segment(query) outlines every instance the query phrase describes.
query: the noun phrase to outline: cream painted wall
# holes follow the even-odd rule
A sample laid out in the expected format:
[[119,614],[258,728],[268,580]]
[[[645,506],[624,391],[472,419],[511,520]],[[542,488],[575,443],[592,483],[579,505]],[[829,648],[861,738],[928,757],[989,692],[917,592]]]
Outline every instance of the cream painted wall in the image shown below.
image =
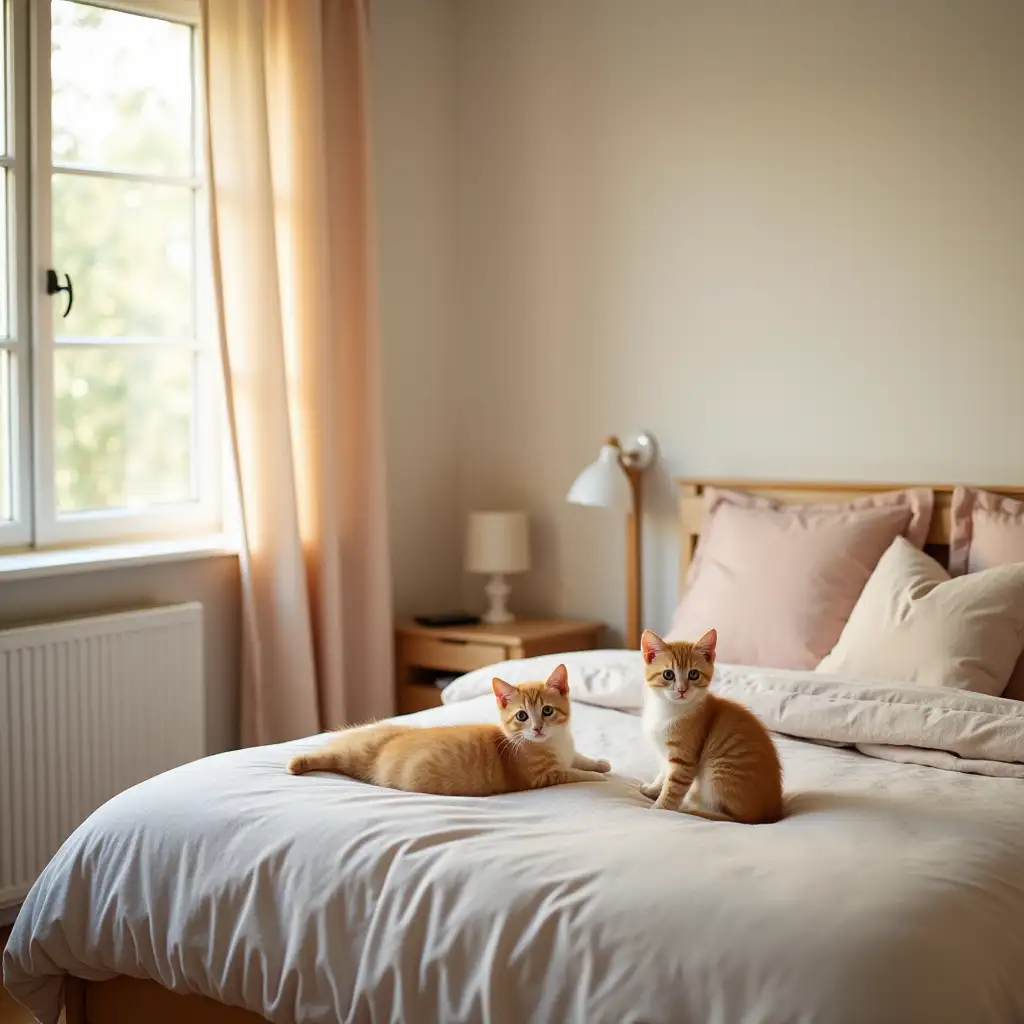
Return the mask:
[[371,15],[373,71],[373,125],[380,263],[381,333],[387,442],[389,499],[395,606],[400,617],[459,604],[461,540],[459,470],[458,367],[454,271],[456,122],[455,87],[455,9],[452,0],[374,0]]
[[[1014,0],[830,0],[826,3],[746,0],[373,0],[374,108],[386,417],[396,606],[399,614],[481,600],[480,583],[459,573],[464,516],[471,507],[521,505],[534,516],[537,569],[514,584],[514,604],[524,610],[598,616],[620,628],[623,616],[622,524],[610,514],[567,507],[563,493],[607,432],[649,427],[663,444],[663,473],[652,481],[647,536],[649,621],[664,625],[676,594],[670,473],[1022,482],[1024,407],[1018,396],[1024,375],[1024,7]],[[239,603],[237,560],[224,558],[5,584],[0,590],[0,626],[41,616],[97,612],[155,601],[201,600],[207,611],[208,746],[219,751],[237,742]]]
[[519,607],[624,621],[621,520],[564,504],[565,490],[608,432],[648,427],[663,445],[663,475],[652,482],[647,527],[647,620],[664,627],[674,602],[676,548],[669,474],[1024,482],[1024,5],[1014,0],[802,0],[466,0],[458,5],[458,239],[461,491],[463,508],[522,505],[536,521],[536,569],[515,586]]

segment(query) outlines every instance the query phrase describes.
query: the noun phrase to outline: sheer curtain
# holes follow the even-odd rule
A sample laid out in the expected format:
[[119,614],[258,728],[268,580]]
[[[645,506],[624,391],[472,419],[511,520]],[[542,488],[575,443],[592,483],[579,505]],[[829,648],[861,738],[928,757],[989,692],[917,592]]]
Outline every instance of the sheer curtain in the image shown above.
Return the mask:
[[231,437],[239,481],[243,535],[242,739],[245,744],[276,742],[393,712],[392,643],[368,130],[367,14],[365,0],[203,0],[203,33],[214,274]]

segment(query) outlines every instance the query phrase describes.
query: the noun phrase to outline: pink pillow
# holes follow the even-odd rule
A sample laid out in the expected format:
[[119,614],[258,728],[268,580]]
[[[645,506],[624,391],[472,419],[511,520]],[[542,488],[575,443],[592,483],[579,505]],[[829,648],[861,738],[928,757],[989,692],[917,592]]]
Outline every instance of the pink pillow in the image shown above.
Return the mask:
[[788,505],[750,494],[706,488],[706,521],[668,639],[694,639],[713,627],[719,631],[718,661],[727,663],[800,670],[813,668],[834,647],[868,578],[895,537],[902,534],[918,548],[923,547],[930,525],[934,494],[927,487],[871,494],[851,502],[823,505]]
[[[951,508],[952,526],[948,568],[953,577],[1011,563],[1024,562],[1024,502],[975,488],[959,486],[954,489]],[[1018,661],[1002,696],[1024,701],[1024,655]]]

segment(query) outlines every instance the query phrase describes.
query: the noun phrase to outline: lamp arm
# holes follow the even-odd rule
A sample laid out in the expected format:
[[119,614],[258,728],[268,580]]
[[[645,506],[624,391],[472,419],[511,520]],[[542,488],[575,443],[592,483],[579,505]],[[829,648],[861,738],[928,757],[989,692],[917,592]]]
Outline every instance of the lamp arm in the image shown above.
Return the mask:
[[627,589],[627,609],[625,639],[627,647],[638,650],[643,626],[642,594],[643,590],[642,569],[642,530],[643,502],[642,485],[644,473],[652,464],[656,456],[656,444],[653,437],[646,432],[636,436],[634,446],[624,450],[617,436],[609,436],[604,443],[618,451],[618,463],[629,483],[631,495],[631,505],[626,525]]
[[642,484],[644,469],[620,463],[630,485],[632,500],[626,523],[627,590],[626,645],[632,649],[639,649],[642,627],[642,595],[643,591],[642,568],[642,525],[643,509]]
[[604,442],[617,450],[619,466],[629,483],[631,502],[626,522],[626,573],[627,607],[625,637],[626,647],[633,649],[639,649],[642,627],[642,478],[648,463],[643,444],[637,448],[624,451],[617,437],[611,436]]

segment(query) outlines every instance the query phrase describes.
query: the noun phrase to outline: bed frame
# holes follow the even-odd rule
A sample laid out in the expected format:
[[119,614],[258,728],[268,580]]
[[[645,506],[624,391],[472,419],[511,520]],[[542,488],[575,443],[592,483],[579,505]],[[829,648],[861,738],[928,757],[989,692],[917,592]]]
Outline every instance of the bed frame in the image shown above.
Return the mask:
[[[225,1005],[207,997],[174,993],[154,981],[119,976],[107,981],[97,982],[71,977],[67,979],[66,1024],[177,1024],[183,1020],[193,1024],[268,1024],[265,1018],[251,1011]],[[684,478],[676,481],[679,490],[680,558],[680,589],[685,580],[705,518],[703,492],[706,487],[744,491],[789,504],[843,502],[877,492],[901,489],[910,486],[928,486],[935,494],[934,510],[926,547],[944,561],[944,551],[950,543],[952,485],[940,484],[910,485],[894,483],[821,483],[766,481],[761,480]],[[991,491],[1024,501],[1024,487],[985,487]]]
[[67,977],[65,1017],[66,1024],[192,1024],[268,1024],[266,1018],[246,1009],[229,1006],[200,995],[176,993],[151,980],[119,976],[107,981],[87,981],[73,977]]

